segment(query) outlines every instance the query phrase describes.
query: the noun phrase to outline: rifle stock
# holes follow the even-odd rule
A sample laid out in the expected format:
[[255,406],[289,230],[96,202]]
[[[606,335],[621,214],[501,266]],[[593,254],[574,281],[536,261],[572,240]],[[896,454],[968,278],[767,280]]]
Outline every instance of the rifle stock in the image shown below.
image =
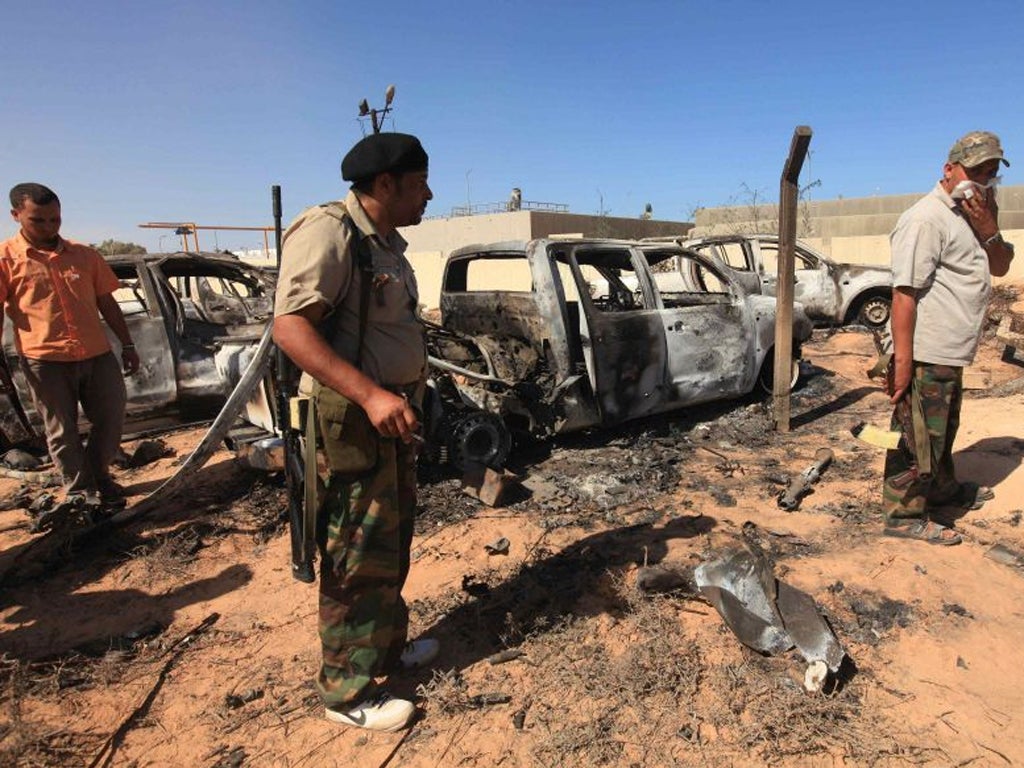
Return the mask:
[[[291,550],[291,567],[293,578],[305,583],[315,582],[314,566],[315,554],[314,532],[309,530],[304,512],[304,468],[299,433],[291,419],[290,404],[297,392],[295,367],[281,349],[277,347],[275,361],[275,378],[277,423],[283,437],[285,454],[284,469],[288,501],[288,516]],[[282,254],[282,216],[280,188],[277,184],[272,189],[272,196],[277,262],[280,269]]]

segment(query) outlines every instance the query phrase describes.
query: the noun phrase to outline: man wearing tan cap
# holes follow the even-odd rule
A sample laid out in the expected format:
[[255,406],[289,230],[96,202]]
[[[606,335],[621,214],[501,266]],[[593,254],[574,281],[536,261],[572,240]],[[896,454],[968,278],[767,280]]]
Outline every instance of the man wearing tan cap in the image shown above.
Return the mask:
[[401,592],[409,570],[416,492],[417,407],[425,389],[426,355],[424,329],[418,318],[418,292],[413,269],[404,254],[406,243],[396,228],[418,224],[430,199],[427,153],[413,135],[385,132],[365,137],[348,152],[342,163],[342,177],[353,184],[346,199],[306,209],[286,231],[275,303],[274,340],[302,371],[316,409],[319,430],[330,470],[316,528],[320,558],[319,630],[323,660],[316,682],[331,722],[374,730],[397,731],[409,724],[415,712],[412,702],[391,696],[377,688],[375,678],[424,665],[438,654],[438,641],[423,638],[407,643],[408,614]]
[[[894,406],[909,397],[917,451],[911,451],[904,439],[898,448],[887,452],[882,496],[886,517],[885,534],[942,545],[960,544],[961,537],[949,526],[937,520],[941,508],[976,509],[993,496],[991,489],[956,480],[952,459],[952,447],[959,424],[963,368],[973,362],[983,325],[993,277],[1007,274],[1014,252],[1000,233],[995,189],[1001,164],[1009,166],[996,134],[974,130],[953,143],[937,186],[901,216],[891,236],[893,295],[891,324],[893,345],[892,370],[888,393]],[[899,424],[894,412],[893,425]]]

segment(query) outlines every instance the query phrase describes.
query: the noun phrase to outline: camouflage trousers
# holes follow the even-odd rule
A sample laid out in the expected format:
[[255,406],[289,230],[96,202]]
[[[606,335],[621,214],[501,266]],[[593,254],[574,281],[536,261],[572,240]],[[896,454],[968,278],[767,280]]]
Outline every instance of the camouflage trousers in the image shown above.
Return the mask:
[[328,480],[325,498],[318,521],[318,541],[321,557],[319,597],[319,633],[322,645],[322,665],[317,680],[317,686],[327,706],[352,704],[374,693],[374,678],[388,673],[397,665],[407,640],[408,614],[401,592],[409,571],[416,496],[416,449],[395,439],[378,438],[376,466],[359,475],[332,473]]
[[[887,520],[926,517],[926,506],[954,496],[958,489],[952,458],[952,448],[958,430],[962,398],[962,368],[914,362],[911,397],[918,399],[914,406],[923,416],[927,428],[932,470],[931,475],[920,475],[917,460],[902,439],[898,448],[887,452],[884,471],[883,494],[883,507]],[[891,429],[899,429],[899,424],[894,414]]]

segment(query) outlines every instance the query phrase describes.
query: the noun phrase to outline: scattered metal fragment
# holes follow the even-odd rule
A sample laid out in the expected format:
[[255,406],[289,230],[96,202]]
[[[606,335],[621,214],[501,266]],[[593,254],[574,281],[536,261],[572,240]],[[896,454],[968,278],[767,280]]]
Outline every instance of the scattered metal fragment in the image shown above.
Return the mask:
[[476,694],[468,697],[468,702],[471,706],[479,708],[486,706],[509,703],[512,699],[511,695],[500,692],[483,692],[485,693]]
[[506,470],[496,470],[481,465],[469,464],[466,469],[462,481],[462,489],[466,494],[478,499],[489,506],[498,506],[509,484],[517,479],[516,475]]
[[738,462],[729,458],[721,452],[704,445],[700,445],[699,447],[707,451],[720,458],[722,461],[715,465],[716,470],[726,477],[731,477],[737,472],[743,473],[742,465]]
[[243,747],[235,747],[225,754],[221,755],[217,761],[210,768],[240,768],[244,763],[248,755]]
[[225,697],[225,706],[231,709],[237,709],[252,701],[263,698],[264,693],[262,689],[251,689],[240,694],[227,694]]
[[636,586],[639,591],[647,593],[662,593],[683,590],[693,593],[697,590],[692,569],[667,565],[656,565],[654,566],[643,566],[638,569],[637,574]]
[[807,662],[823,661],[832,672],[837,672],[845,656],[845,651],[819,612],[814,600],[807,594],[775,578],[771,563],[761,551],[747,544],[749,548],[730,552],[717,559],[702,564],[694,570],[694,577],[700,593],[709,600],[741,642],[759,652],[776,655],[795,646]]
[[815,460],[779,497],[778,504],[783,510],[792,511],[799,507],[800,500],[803,496],[810,492],[811,488],[820,478],[821,474],[833,460],[833,451],[828,448],[820,448],[815,455]]
[[484,546],[486,552],[491,555],[506,555],[509,553],[510,543],[508,539],[503,536],[495,541]]
[[174,456],[177,452],[161,439],[152,439],[139,442],[132,455],[127,462],[128,468],[136,468],[144,466],[159,459]]
[[1024,569],[1024,554],[1001,543],[997,543],[985,552],[985,556],[1001,564],[1006,565],[1020,569]]
[[10,469],[25,471],[37,471],[42,465],[42,461],[26,451],[16,448],[12,448],[4,453],[0,460],[0,465]]
[[55,487],[60,485],[61,481],[60,477],[57,473],[49,471],[26,471],[0,466],[0,477],[6,477],[12,479],[30,483],[43,487]]
[[26,510],[31,516],[37,516],[41,513],[50,509],[56,504],[56,498],[53,493],[43,492],[35,497]]
[[497,665],[520,658],[526,654],[522,649],[506,649],[488,657],[487,661],[492,665]]

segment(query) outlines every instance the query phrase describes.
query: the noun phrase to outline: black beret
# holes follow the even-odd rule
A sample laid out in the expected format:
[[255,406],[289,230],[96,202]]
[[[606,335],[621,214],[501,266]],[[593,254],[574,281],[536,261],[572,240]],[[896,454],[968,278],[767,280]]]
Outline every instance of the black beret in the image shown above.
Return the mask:
[[372,178],[381,173],[400,173],[426,170],[428,166],[428,156],[417,138],[408,134],[390,132],[369,135],[360,140],[345,156],[341,165],[342,176],[345,181],[357,182]]

